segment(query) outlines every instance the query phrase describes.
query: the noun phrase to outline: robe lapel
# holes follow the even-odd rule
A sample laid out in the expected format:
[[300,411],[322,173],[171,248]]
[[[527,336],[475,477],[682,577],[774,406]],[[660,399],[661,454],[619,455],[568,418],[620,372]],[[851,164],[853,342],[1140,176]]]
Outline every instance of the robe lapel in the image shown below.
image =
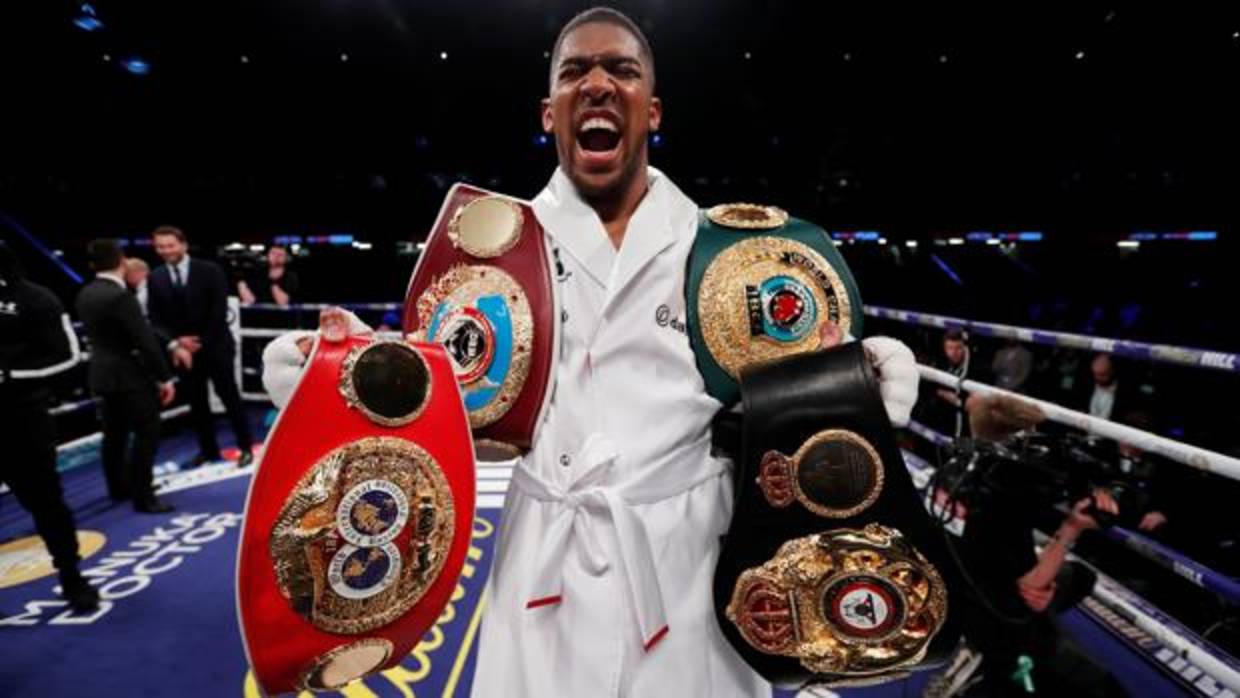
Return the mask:
[[606,289],[615,253],[600,220],[593,210],[577,195],[571,182],[558,167],[549,183],[532,203],[537,217],[558,247],[564,250],[574,258],[599,287]]

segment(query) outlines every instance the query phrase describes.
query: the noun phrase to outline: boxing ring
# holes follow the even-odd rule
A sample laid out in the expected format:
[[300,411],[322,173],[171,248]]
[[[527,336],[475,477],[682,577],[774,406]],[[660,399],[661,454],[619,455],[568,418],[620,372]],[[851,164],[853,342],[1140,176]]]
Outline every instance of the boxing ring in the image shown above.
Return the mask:
[[[49,653],[78,658],[90,669],[113,674],[94,685],[101,695],[136,692],[179,693],[185,697],[259,694],[245,667],[232,609],[231,571],[246,483],[254,470],[220,463],[193,470],[175,468],[192,454],[192,435],[174,429],[186,406],[164,412],[169,428],[159,454],[156,483],[179,511],[163,517],[140,517],[104,504],[97,454],[100,435],[87,434],[61,444],[58,451],[67,500],[79,518],[79,528],[97,532],[108,541],[82,564],[87,575],[100,583],[109,610],[92,619],[66,614],[50,576],[10,585],[4,579],[16,566],[6,548],[30,539],[34,529],[8,493],[0,493],[0,640],[17,661],[0,663],[0,684],[47,695],[75,695],[91,672],[33,677],[29,667]],[[1071,634],[1146,695],[1196,695],[1231,698],[1240,692],[1240,662],[1102,571],[1092,594],[1060,619]],[[512,463],[478,464],[478,513],[466,571],[447,610],[424,640],[399,667],[346,688],[344,696],[466,696],[470,686],[495,532],[512,475]],[[1095,338],[867,306],[867,315],[932,328],[961,327],[982,335],[1236,373],[1236,355],[1198,349]],[[973,381],[922,366],[922,377],[933,384],[980,394],[1000,393],[1036,403],[1052,421],[1103,438],[1122,440],[1184,465],[1240,481],[1240,460]],[[261,367],[254,360],[268,340],[292,328],[314,329],[323,303],[291,306],[255,305],[240,312],[239,382],[259,435],[274,414],[260,381]],[[1113,526],[1100,534],[1229,605],[1240,605],[1240,582],[1140,533]],[[868,689],[840,689],[841,695],[900,696],[920,693],[925,675]],[[904,451],[906,464],[931,506],[934,466],[910,451]],[[400,313],[399,303],[345,304],[376,328],[386,313]],[[79,417],[94,408],[94,400],[82,398],[55,407],[57,418]],[[913,422],[908,432],[936,446],[951,445],[953,438]],[[158,544],[161,535],[194,552],[176,553],[176,566]],[[19,562],[28,567],[38,561],[27,544]],[[125,574],[125,565],[144,565],[148,574]],[[169,632],[177,627],[191,628],[204,623],[200,632]],[[123,646],[117,637],[134,637],[135,646]],[[153,645],[141,640],[147,635],[161,639]]]

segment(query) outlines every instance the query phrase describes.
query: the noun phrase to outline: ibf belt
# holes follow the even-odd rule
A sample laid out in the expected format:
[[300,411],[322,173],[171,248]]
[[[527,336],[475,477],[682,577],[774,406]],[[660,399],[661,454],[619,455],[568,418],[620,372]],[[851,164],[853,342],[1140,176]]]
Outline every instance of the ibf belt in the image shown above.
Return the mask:
[[739,398],[737,379],[745,366],[820,348],[820,327],[831,322],[845,332],[860,337],[863,308],[853,276],[825,230],[807,221],[791,218],[779,208],[749,204],[727,204],[711,208],[702,215],[690,258],[687,280],[688,322],[696,360],[708,392],[729,406]]
[[890,680],[952,649],[958,634],[948,615],[951,570],[940,537],[921,506],[897,446],[870,363],[860,342],[850,342],[835,348],[796,355],[741,371],[740,385],[744,409],[733,518],[723,544],[714,581],[716,615],[725,636],[752,667],[771,682],[786,686],[820,683],[841,685]]
[[558,328],[544,233],[528,203],[458,183],[450,190],[412,276],[404,307],[404,332],[412,338],[443,345],[458,380],[480,455],[511,457],[529,449],[551,392],[552,364]]
[[474,459],[469,428],[450,361],[441,346],[352,337],[340,342],[318,341],[298,385],[267,440],[259,469],[251,484],[240,548],[237,589],[243,640],[258,683],[269,694],[303,690],[335,690],[352,680],[397,664],[433,624],[448,601],[463,565],[474,514]]

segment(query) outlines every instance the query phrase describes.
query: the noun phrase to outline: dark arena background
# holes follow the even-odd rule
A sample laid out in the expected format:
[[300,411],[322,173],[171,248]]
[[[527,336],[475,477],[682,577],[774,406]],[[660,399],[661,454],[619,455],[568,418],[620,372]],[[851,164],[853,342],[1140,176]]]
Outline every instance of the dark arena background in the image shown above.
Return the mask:
[[[965,438],[941,393],[983,394],[1010,376],[1003,357],[1024,346],[1021,381],[1002,387],[1054,405],[1046,432],[1109,473],[1120,418],[1088,420],[1096,355],[1111,355],[1115,374],[1142,407],[1122,428],[1141,430],[1159,467],[1138,505],[1165,518],[1155,527],[1137,515],[1086,534],[1071,554],[1099,572],[1093,591],[1052,621],[1090,666],[1106,668],[1129,695],[1233,697],[1240,691],[1240,515],[1240,322],[1240,101],[1240,6],[1233,4],[916,5],[807,2],[649,2],[618,3],[650,37],[665,120],[650,142],[650,160],[702,207],[736,200],[775,205],[826,228],[854,272],[866,306],[866,334],[895,336],[913,348],[925,370],[913,423],[899,434],[909,467],[931,506],[944,494],[932,472],[952,465]],[[161,224],[184,230],[193,256],[218,261],[234,283],[262,274],[270,246],[284,246],[299,282],[290,304],[230,305],[247,420],[260,438],[276,415],[260,381],[262,347],[287,328],[315,328],[324,305],[343,305],[380,330],[397,330],[409,277],[444,196],[456,181],[532,200],[556,168],[555,143],[540,127],[538,104],[547,93],[551,47],[561,26],[588,3],[556,1],[283,0],[207,3],[45,0],[0,10],[0,233],[32,281],[51,289],[77,322],[73,299],[91,275],[85,251],[92,238],[119,238],[128,254],[159,267],[150,233]],[[183,397],[165,409],[155,471],[159,496],[177,509],[162,515],[138,514],[108,498],[99,452],[100,415],[82,363],[53,380],[59,476],[78,528],[83,573],[102,593],[98,611],[81,615],[68,608],[31,516],[0,486],[0,694],[15,696],[258,696],[242,647],[234,607],[235,559],[251,466],[238,468],[231,430],[219,420],[223,460],[194,466],[195,440]],[[477,517],[464,574],[440,621],[400,666],[344,688],[345,696],[469,696],[496,530],[513,466],[479,465]],[[801,695],[946,695],[930,671],[874,688],[804,688]],[[964,328],[965,373],[944,357],[944,333]]]

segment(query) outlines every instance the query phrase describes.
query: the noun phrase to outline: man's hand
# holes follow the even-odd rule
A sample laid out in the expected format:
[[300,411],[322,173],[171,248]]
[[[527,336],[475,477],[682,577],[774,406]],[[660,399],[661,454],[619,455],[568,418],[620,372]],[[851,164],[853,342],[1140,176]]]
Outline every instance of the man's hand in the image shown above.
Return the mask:
[[863,339],[862,344],[879,380],[880,392],[886,412],[893,426],[903,427],[908,424],[913,407],[916,403],[920,378],[915,357],[911,349],[903,343],[890,337],[875,336]]
[[336,342],[344,341],[349,334],[349,315],[341,308],[332,306],[321,310],[320,317],[320,335],[325,341]]
[[171,380],[158,384],[159,399],[161,406],[167,406],[175,399],[175,385]]
[[1045,610],[1053,599],[1056,590],[1056,586],[1053,581],[1048,587],[1037,588],[1018,583],[1018,590],[1025,604],[1032,610],[1036,612],[1041,612]]
[[1152,531],[1166,524],[1168,519],[1162,512],[1156,511],[1150,511],[1144,515],[1139,525],[1139,529],[1143,531]]
[[256,296],[251,290],[246,282],[243,280],[238,282],[237,287],[239,299],[242,305],[253,305],[256,301]]
[[187,350],[190,354],[195,353],[201,349],[201,342],[199,336],[181,336],[176,339],[178,347]]
[[299,338],[295,342],[298,349],[304,358],[308,358],[309,355],[313,347],[314,339],[310,334]]
[[828,321],[821,326],[819,331],[820,341],[820,348],[825,349],[835,347],[842,343],[844,339],[844,335],[840,327],[835,323]]
[[174,367],[181,368],[186,371],[192,370],[193,356],[191,352],[183,347],[179,346],[172,351],[172,362]]
[[1096,489],[1091,496],[1078,501],[1073,507],[1065,522],[1065,526],[1077,534],[1089,529],[1095,529],[1100,526],[1095,519],[1084,511],[1093,503],[1096,509],[1115,515],[1119,515],[1119,508],[1118,504],[1111,494],[1101,489]]

